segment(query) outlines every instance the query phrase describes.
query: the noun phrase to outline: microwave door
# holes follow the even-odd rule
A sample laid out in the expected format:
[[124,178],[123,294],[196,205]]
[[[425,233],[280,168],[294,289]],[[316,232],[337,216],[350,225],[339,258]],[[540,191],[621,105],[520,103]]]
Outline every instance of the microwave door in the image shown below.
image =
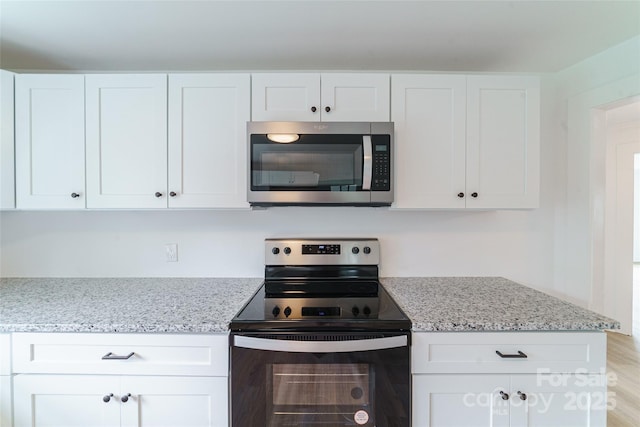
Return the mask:
[[363,154],[364,156],[363,167],[362,190],[369,191],[371,190],[372,172],[372,143],[370,135],[363,135]]

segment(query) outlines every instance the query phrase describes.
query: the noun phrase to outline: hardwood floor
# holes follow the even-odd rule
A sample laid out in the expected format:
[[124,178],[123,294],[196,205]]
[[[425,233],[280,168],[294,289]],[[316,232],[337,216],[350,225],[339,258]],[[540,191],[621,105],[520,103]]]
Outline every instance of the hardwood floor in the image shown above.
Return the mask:
[[640,427],[640,341],[638,337],[628,336],[612,332],[607,332],[607,375],[615,374],[615,379],[610,381],[608,389],[609,393],[615,393],[612,399],[616,407],[608,412],[607,421],[609,427]]
[[616,393],[612,400],[616,403],[616,407],[608,412],[607,422],[609,427],[640,427],[640,421],[640,264],[634,264],[633,315],[633,336],[628,336],[612,332],[607,332],[607,374],[615,374],[616,378],[615,382],[610,381],[608,389],[609,393]]

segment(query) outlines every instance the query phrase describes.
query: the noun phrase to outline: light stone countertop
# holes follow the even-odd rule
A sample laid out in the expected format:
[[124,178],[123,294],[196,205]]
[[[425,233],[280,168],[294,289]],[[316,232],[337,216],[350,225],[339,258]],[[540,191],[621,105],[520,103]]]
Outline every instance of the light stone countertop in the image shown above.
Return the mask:
[[232,318],[257,290],[263,279],[209,278],[31,278],[0,279],[0,332],[101,332],[196,333],[227,332],[229,323]]
[[[260,278],[9,278],[0,280],[0,332],[64,332],[221,333],[228,331],[229,322],[254,293],[262,282]],[[620,328],[618,322],[503,278],[484,277],[480,278],[449,277],[445,278],[382,278],[382,283],[413,322],[413,331],[525,331],[595,330]]]
[[620,329],[620,324],[616,321],[544,293],[500,277],[432,277],[428,278],[385,278],[380,281],[412,321],[413,332],[454,331],[578,331],[613,329]]

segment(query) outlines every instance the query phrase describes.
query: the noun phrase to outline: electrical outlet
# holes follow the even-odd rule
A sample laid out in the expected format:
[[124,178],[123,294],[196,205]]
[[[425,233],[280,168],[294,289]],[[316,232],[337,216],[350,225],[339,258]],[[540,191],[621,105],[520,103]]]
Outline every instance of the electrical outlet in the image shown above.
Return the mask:
[[168,262],[177,262],[178,260],[178,253],[177,244],[167,244],[166,246],[165,244],[166,260]]

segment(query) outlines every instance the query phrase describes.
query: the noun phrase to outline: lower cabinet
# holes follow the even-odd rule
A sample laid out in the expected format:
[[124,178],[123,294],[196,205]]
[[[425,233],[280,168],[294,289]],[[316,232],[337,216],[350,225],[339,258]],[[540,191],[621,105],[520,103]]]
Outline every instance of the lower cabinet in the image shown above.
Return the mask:
[[218,377],[105,376],[99,375],[27,375],[16,375],[14,386],[15,426],[49,427],[57,426],[74,427],[118,427],[170,427],[202,427],[207,426],[228,427],[227,408],[227,379]]
[[12,414],[12,388],[11,365],[11,335],[7,333],[0,333],[0,427],[13,427]]
[[13,379],[13,422],[16,427],[228,427],[228,334],[202,335],[172,334],[136,334],[14,333],[12,339]]
[[553,426],[604,426],[606,422],[606,387],[602,388],[602,375],[567,375],[555,374],[533,375],[483,375],[479,374],[465,375],[439,375],[413,375],[413,427],[421,427],[524,426],[530,427]]
[[502,427],[512,426],[533,427],[551,426],[574,427],[604,427],[606,423],[606,412],[608,405],[605,369],[606,365],[606,335],[600,332],[570,333],[566,332],[534,333],[419,333],[413,334],[412,361],[413,400],[412,405],[413,427]]

